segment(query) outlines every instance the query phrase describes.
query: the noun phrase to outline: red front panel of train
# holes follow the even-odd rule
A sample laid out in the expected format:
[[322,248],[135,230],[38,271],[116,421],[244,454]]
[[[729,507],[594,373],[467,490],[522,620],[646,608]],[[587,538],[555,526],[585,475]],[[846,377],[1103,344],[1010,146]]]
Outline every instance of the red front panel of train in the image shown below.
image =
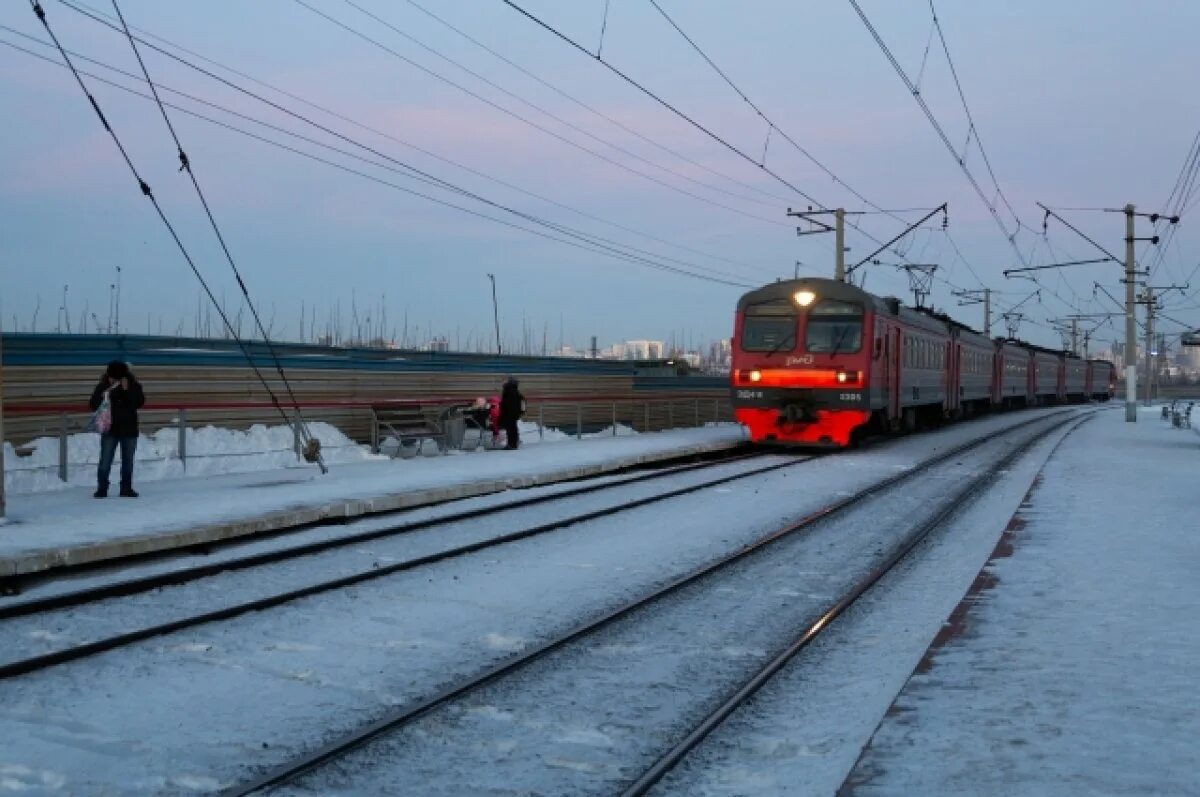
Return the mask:
[[777,307],[778,312],[739,313],[735,322],[733,369],[731,376],[736,419],[747,427],[753,442],[772,441],[811,445],[847,446],[855,429],[867,423],[871,416],[871,315],[850,303],[827,300],[815,302],[811,313],[798,308]]

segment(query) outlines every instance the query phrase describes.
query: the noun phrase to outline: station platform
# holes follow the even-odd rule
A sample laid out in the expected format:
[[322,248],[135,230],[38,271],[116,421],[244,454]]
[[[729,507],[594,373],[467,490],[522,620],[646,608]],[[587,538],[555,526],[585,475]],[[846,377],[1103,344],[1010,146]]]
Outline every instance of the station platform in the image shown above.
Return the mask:
[[1200,656],[1200,637],[1194,631],[1200,600],[1195,564],[1200,560],[1195,475],[1200,469],[1200,429],[1177,429],[1161,419],[1159,406],[1139,408],[1138,423],[1125,423],[1122,412],[1102,413],[1078,429],[1045,464],[989,560],[883,718],[840,791],[841,796],[925,795],[1198,794],[1195,741],[1200,735],[1200,693],[1195,688],[1195,663]]
[[740,426],[730,425],[529,445],[516,451],[476,451],[444,456],[362,462],[332,466],[325,476],[311,465],[269,471],[155,481],[136,485],[140,499],[119,498],[93,499],[92,488],[76,487],[53,492],[9,496],[6,519],[0,526],[0,579],[197,546],[228,539],[397,510],[598,475],[654,462],[736,448],[746,440]]

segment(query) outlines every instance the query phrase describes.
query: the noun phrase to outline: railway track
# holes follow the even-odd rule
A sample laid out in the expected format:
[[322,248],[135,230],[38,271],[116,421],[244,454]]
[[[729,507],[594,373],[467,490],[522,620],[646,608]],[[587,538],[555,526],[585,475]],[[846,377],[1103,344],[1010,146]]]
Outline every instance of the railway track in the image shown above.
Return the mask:
[[[106,580],[88,587],[55,593],[39,598],[17,598],[0,602],[0,621],[186,583],[220,573],[264,565],[451,523],[471,520],[499,512],[511,511],[710,468],[725,464],[765,456],[763,451],[751,449],[739,449],[695,462],[671,465],[629,475],[619,472],[564,481],[543,487],[537,495],[493,504],[483,496],[413,508],[392,510],[347,523],[348,533],[295,544],[281,537],[297,534],[301,529],[274,530],[265,533],[215,542],[204,546],[207,561],[203,564],[159,569],[155,565],[172,554],[155,553],[134,555],[113,563],[75,568],[74,573],[92,569],[119,568],[118,576],[138,568],[151,571],[144,575]],[[406,515],[443,506],[449,503],[474,503],[473,508],[456,510],[418,520],[375,527],[378,520],[387,515]],[[281,544],[238,556],[237,550],[265,539],[275,539]],[[562,485],[581,481],[588,483],[562,490]],[[369,526],[368,530],[354,531],[355,526]]]
[[[363,558],[355,550],[364,543],[393,540],[422,532],[438,532],[455,524],[560,503],[564,506],[588,497],[611,493],[613,499],[587,511],[572,513],[502,533],[485,534],[459,545],[435,545],[432,551],[382,565],[373,552],[347,574],[269,593],[202,612],[194,612],[64,646],[0,661],[0,678],[12,678],[103,653],[144,640],[257,611],[533,537],[809,461],[811,456],[750,452],[723,459],[677,466],[616,480],[611,479],[508,502],[452,512],[425,519],[252,554],[173,571],[139,577],[0,607],[0,632],[15,640],[23,637],[14,625],[22,621],[39,627],[61,620],[62,613],[81,608],[93,609],[85,619],[94,625],[108,617],[119,622],[122,599],[143,596],[165,603],[169,597],[163,589],[233,574],[256,575],[273,566],[343,554]],[[626,496],[630,490],[679,477],[684,484],[634,498]],[[693,476],[722,468],[731,472],[694,480]],[[5,647],[11,657],[19,646]],[[337,571],[339,567],[332,563],[323,570]],[[764,459],[767,464],[743,466]]]
[[[199,578],[213,571],[212,560],[224,552],[291,539],[334,526],[349,527],[374,524],[386,518],[433,510],[449,505],[485,502],[479,509],[454,513],[452,519],[462,520],[486,514],[491,506],[486,499],[510,492],[534,492],[538,495],[493,505],[502,508],[518,508],[553,500],[558,490],[568,487],[564,494],[579,495],[603,489],[606,483],[624,481],[632,484],[714,465],[762,455],[762,451],[743,445],[738,448],[714,451],[622,467],[605,473],[558,480],[550,484],[510,487],[461,499],[446,499],[414,507],[405,507],[372,512],[350,518],[334,518],[282,528],[265,530],[177,549],[131,554],[120,559],[60,567],[40,572],[0,578],[0,619],[20,615],[27,605],[39,604],[37,611],[50,606],[48,600],[18,598],[33,587],[57,580],[88,580],[90,574],[135,568],[162,573],[197,573]],[[203,556],[209,563],[193,568],[172,566],[184,559]],[[167,579],[157,582],[146,579],[147,589],[168,585]],[[105,597],[97,590],[89,593],[87,600]],[[114,590],[107,597],[131,593]],[[382,532],[407,525],[402,523],[395,527],[385,527]],[[579,483],[585,486],[574,488],[566,486]],[[297,546],[298,555],[303,555],[302,546]],[[104,577],[94,579],[106,583]],[[59,606],[71,605],[67,600]],[[358,541],[370,539],[364,535]],[[343,539],[354,540],[351,535]]]
[[[787,661],[936,528],[1051,431],[1082,420],[1076,412],[1066,411],[1029,420],[982,436],[831,503],[736,550],[597,616],[557,637],[430,695],[399,707],[370,724],[225,791],[225,797],[267,792],[329,788],[330,777],[341,788],[359,773],[383,767],[404,746],[397,738],[408,732],[409,741],[436,738],[443,747],[455,724],[472,713],[464,705],[486,691],[490,696],[525,677],[540,663],[549,667],[549,657],[572,656],[585,661],[604,635],[649,622],[688,603],[680,598],[694,594],[712,602],[722,579],[742,568],[741,583],[753,589],[766,581],[744,573],[753,565],[773,562],[766,554],[777,554],[783,546],[808,542],[820,529],[855,520],[857,511],[885,498],[898,505],[907,499],[913,511],[899,513],[902,529],[890,539],[876,537],[862,553],[874,563],[850,584],[840,586],[818,607],[808,607],[811,617],[801,633],[747,677],[720,688],[720,701],[687,719],[686,728],[672,728],[669,739],[644,767],[612,776],[610,763],[607,787],[618,781],[626,794],[644,794],[715,727]],[[557,681],[570,696],[586,680],[568,665],[544,672],[544,681]],[[510,687],[518,693],[536,692],[538,707],[563,701],[562,693],[534,678],[533,683]],[[981,461],[963,485],[961,475],[952,480],[961,458],[978,457],[993,445],[1000,450],[1014,434],[1023,438]],[[918,479],[954,481],[953,489],[936,491],[933,501],[908,488]],[[730,607],[718,600],[696,612],[707,618],[722,616]],[[666,740],[659,728],[629,726],[628,716],[625,730]],[[599,680],[637,681],[637,672],[614,677],[601,667]],[[415,736],[417,723],[444,723],[432,732]],[[701,633],[690,620],[675,622],[688,635]],[[847,537],[830,533],[822,544],[828,549]],[[544,728],[548,722],[540,715],[521,729]],[[607,701],[582,710],[602,712],[614,703]],[[484,774],[506,784],[510,772]],[[646,667],[658,666],[656,661],[639,660]],[[423,762],[419,750],[411,755]]]

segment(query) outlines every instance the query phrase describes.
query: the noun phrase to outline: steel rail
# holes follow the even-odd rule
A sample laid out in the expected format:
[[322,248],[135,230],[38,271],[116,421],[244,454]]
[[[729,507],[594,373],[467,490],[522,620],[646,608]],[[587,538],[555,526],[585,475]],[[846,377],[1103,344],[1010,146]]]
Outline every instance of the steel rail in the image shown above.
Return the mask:
[[972,480],[931,517],[892,549],[888,555],[839,599],[828,608],[796,638],[731,694],[678,742],[659,758],[621,793],[621,797],[642,797],[738,708],[751,698],[799,652],[811,642],[848,608],[895,567],[924,539],[962,509],[964,503],[976,497],[993,483],[998,476],[1051,432],[1075,421],[1068,434],[1095,416],[1093,412],[1082,418],[1061,420],[1046,430],[1033,435]]
[[813,457],[804,457],[726,476],[624,503],[580,514],[467,544],[280,593],[90,642],[28,658],[0,664],[0,679],[15,677],[91,656],[151,638],[216,621],[229,619],[251,612],[271,608],[302,598],[365,582],[565,528],[569,526],[616,514],[741,479],[804,463]]
[[[123,597],[167,586],[175,586],[201,578],[295,558],[480,517],[605,490],[762,456],[764,451],[740,451],[732,456],[660,469],[626,479],[587,485],[562,491],[441,515],[431,518],[248,555],[95,586],[61,594],[0,605],[0,621],[77,606],[115,597]],[[272,531],[265,535],[251,535],[206,543],[204,547],[230,546],[295,532],[300,529],[329,524],[314,524]],[[97,567],[111,567],[116,562],[139,561],[143,555],[97,563]],[[429,508],[437,503],[417,507],[408,507],[388,511],[397,513]],[[172,555],[173,551],[158,551],[144,557],[161,558]],[[602,474],[591,478],[603,478],[610,474]],[[381,517],[381,513],[364,517]],[[187,549],[175,549],[174,554]]]
[[219,797],[244,797],[293,780],[297,777],[349,752],[376,737],[404,726],[446,704],[516,671],[579,639],[590,635],[671,594],[822,520],[841,512],[875,495],[996,438],[1072,411],[1063,411],[1027,420],[969,441],[809,513],[787,525],[701,566],[643,595],[590,619],[557,637],[529,650],[510,657],[454,685],[390,711],[379,719],[289,762],[271,768],[259,776],[221,792]]
[[[557,480],[544,484],[499,488],[460,498],[447,498],[418,505],[371,511],[352,517],[333,517],[216,540],[75,565],[65,565],[31,573],[0,578],[0,586],[18,595],[22,583],[42,580],[54,574],[68,572],[74,574],[190,554],[200,549],[208,555],[214,550],[267,540],[319,527],[356,523],[506,492],[532,489],[621,475],[649,467],[655,469],[644,475],[607,483],[461,512],[436,518],[278,550],[291,551],[293,556],[307,555],[338,546],[421,529],[444,522],[454,522],[500,511],[520,508],[565,497],[737,461],[768,453],[744,447],[685,455],[655,462],[633,464],[610,471]],[[236,563],[246,562],[248,567],[267,563],[268,553],[176,570],[112,585],[104,585],[40,599],[0,602],[0,620],[126,595],[181,583],[227,570],[241,569]],[[715,458],[673,466],[668,463],[708,456]],[[178,580],[173,580],[173,574],[182,574]]]

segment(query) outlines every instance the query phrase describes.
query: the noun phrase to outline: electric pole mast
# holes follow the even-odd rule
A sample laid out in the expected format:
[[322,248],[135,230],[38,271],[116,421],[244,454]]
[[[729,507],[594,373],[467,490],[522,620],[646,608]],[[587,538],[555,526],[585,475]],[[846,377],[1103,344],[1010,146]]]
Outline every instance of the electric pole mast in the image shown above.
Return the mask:
[[1156,286],[1146,285],[1143,300],[1147,308],[1147,318],[1145,328],[1145,349],[1144,353],[1145,361],[1145,385],[1143,393],[1143,402],[1145,406],[1149,406],[1153,397],[1153,386],[1157,378],[1158,369],[1157,367],[1162,347],[1155,345],[1156,340],[1154,336],[1154,319],[1157,308],[1158,296],[1156,292],[1161,293],[1177,289],[1182,294],[1186,294],[1189,285],[1179,286],[1174,284],[1167,286]]
[[835,271],[835,279],[841,282],[845,282],[845,256],[844,233],[844,222],[845,212],[843,208],[838,208],[835,212],[835,246],[836,250]]
[[1146,315],[1144,355],[1145,363],[1145,372],[1143,394],[1143,406],[1150,406],[1152,398],[1151,387],[1153,364],[1153,337],[1155,302],[1155,296],[1152,289],[1147,287],[1145,293]]
[[[816,227],[805,230],[799,227],[795,228],[798,236],[835,232],[835,270],[834,279],[841,282],[846,282],[844,232],[846,210],[842,208],[830,210],[813,210],[811,206],[805,211],[794,211],[788,207],[787,216],[802,218]],[[833,226],[812,217],[819,215],[827,215],[831,213],[835,216],[835,223]],[[797,262],[797,277],[799,264]]]
[[1125,418],[1126,422],[1137,422],[1136,395],[1136,361],[1135,282],[1134,219],[1135,205],[1127,204],[1124,208],[1126,219],[1125,284],[1126,290],[1125,347],[1124,359],[1126,383]]

